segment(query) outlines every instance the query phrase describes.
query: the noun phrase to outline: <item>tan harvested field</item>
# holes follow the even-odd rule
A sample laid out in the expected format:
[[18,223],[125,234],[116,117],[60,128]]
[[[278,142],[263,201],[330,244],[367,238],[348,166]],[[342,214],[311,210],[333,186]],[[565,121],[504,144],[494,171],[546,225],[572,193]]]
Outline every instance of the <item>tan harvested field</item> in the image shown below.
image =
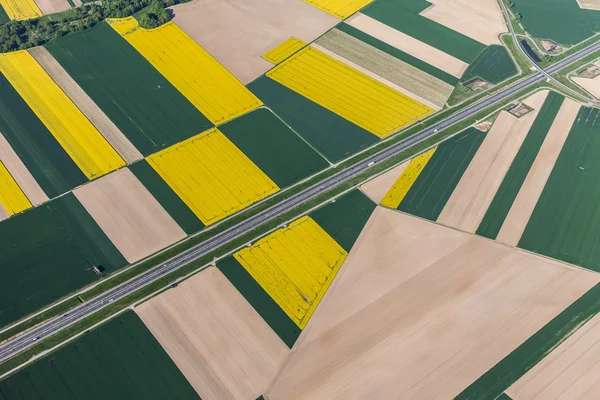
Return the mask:
[[428,107],[437,111],[441,109],[441,107],[422,97],[414,93],[413,93],[391,81],[341,56],[317,44],[313,43],[310,46],[326,54],[351,67],[374,79],[395,90],[411,98]]
[[140,305],[134,309],[201,397],[205,400],[254,400],[262,394],[289,352],[288,348],[259,315],[216,267],[209,267],[172,289]]
[[388,209],[377,207],[333,284],[266,394],[268,400],[309,399],[397,399],[400,392],[405,399],[451,399],[503,358],[599,281],[599,275],[546,259],[473,235],[451,229]]
[[516,246],[522,235],[553,168],[556,161],[567,138],[571,128],[577,117],[580,108],[580,104],[566,97],[558,113],[522,186],[499,232],[496,240],[511,245]]
[[595,97],[600,99],[600,75],[592,79],[577,77],[573,77],[571,78],[576,84],[580,86],[591,94]]
[[75,104],[124,160],[129,164],[144,157],[141,154],[119,129],[101,110],[77,83],[73,79],[45,48],[40,46],[28,50],[30,53],[48,74]]
[[407,160],[401,164],[369,181],[361,186],[360,189],[374,202],[378,204],[396,181],[409,164],[410,160]]
[[[34,206],[41,204],[48,200],[48,197],[31,174],[14,150],[2,134],[0,132],[0,162],[2,162],[25,195],[32,204]],[[0,220],[3,219],[0,215]]]
[[175,23],[211,54],[244,84],[249,83],[273,67],[271,63],[260,57],[292,36],[309,43],[338,23],[338,19],[300,0],[195,0],[194,1],[172,7]]
[[581,8],[591,10],[600,10],[600,0],[577,0],[577,2],[580,7]]
[[0,204],[0,221],[2,221],[8,218],[9,216],[9,215],[5,208]]
[[454,87],[447,83],[424,72],[417,68],[394,57],[337,29],[333,29],[314,43],[357,65],[399,86],[405,94],[437,110],[444,106]]
[[600,398],[600,315],[596,315],[561,344],[509,388],[506,392],[514,400],[546,400],[550,399],[563,400],[596,400]]
[[421,15],[473,39],[487,45],[498,44],[502,44],[498,36],[507,31],[502,12],[497,0],[429,0],[433,5],[421,12]]
[[460,78],[468,66],[466,63],[454,57],[412,37],[403,33],[361,13],[357,13],[344,22],[382,41],[430,64],[456,77]]
[[542,91],[533,95],[524,102],[535,110],[520,118],[516,118],[508,112],[502,111],[491,128],[445,206],[437,220],[439,223],[469,232],[475,232],[481,222],[515,156],[518,152],[548,94],[548,91]]
[[74,190],[75,195],[103,231],[126,259],[130,263],[138,261],[175,242],[185,238],[186,234],[133,174],[129,169],[124,168]]
[[46,15],[60,12],[65,11],[71,8],[67,0],[35,0],[36,5],[37,5],[44,15]]

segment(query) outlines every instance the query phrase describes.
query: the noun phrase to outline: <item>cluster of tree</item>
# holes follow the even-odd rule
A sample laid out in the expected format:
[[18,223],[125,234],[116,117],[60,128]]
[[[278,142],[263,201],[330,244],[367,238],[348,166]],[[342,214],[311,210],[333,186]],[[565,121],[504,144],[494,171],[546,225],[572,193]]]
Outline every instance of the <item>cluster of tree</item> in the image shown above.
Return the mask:
[[93,3],[87,3],[77,8],[58,14],[51,15],[32,20],[18,21],[10,21],[0,26],[0,52],[6,52],[38,46],[67,34],[84,30],[92,27],[100,21],[106,18],[121,18],[130,16],[142,10],[138,16],[141,26],[148,28],[156,27],[170,20],[171,16],[164,8],[185,1],[173,0],[103,0]]

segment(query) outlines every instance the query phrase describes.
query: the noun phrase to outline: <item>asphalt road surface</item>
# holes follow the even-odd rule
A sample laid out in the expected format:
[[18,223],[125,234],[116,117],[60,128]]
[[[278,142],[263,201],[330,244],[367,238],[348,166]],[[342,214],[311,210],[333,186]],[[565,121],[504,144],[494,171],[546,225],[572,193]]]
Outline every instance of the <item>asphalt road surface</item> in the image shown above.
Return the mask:
[[[423,130],[320,182],[296,194],[228,229],[137,276],[60,316],[46,322],[26,333],[0,345],[0,362],[8,359],[77,322],[91,315],[112,303],[129,295],[141,288],[193,261],[217,249],[227,243],[270,221],[325,191],[342,183],[369,169],[375,163],[379,163],[429,138],[435,134],[475,115],[485,109],[497,104],[522,90],[546,78],[545,73],[537,72],[536,73],[501,90],[459,111],[430,127]],[[575,62],[600,49],[600,42],[588,46],[546,69],[546,73],[551,74]]]

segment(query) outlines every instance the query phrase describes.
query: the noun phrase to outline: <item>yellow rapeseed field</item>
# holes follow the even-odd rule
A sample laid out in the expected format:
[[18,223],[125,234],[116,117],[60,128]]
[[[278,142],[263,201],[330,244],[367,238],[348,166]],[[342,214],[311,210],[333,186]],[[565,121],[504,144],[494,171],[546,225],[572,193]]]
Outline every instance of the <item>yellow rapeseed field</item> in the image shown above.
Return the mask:
[[307,45],[303,41],[294,37],[291,37],[263,55],[262,58],[274,64],[278,64],[283,61],[290,56],[301,49]]
[[305,216],[292,223],[287,227],[276,231],[251,246],[237,252],[233,255],[249,273],[299,327],[304,328],[335,277],[339,269],[347,256],[347,252],[325,231],[310,217]]
[[87,177],[93,179],[125,165],[123,160],[91,123],[27,51],[19,51],[11,53],[0,54],[0,71],[7,79]]
[[33,0],[0,0],[0,5],[2,5],[8,16],[12,20],[25,20],[37,18],[42,16],[43,14],[39,8]]
[[361,72],[312,47],[306,47],[267,73],[269,77],[374,134],[382,138],[387,136],[425,116],[434,111],[430,108],[393,89]]
[[372,2],[374,0],[303,0],[306,2],[341,19],[347,18],[364,7]]
[[6,168],[2,162],[0,162],[0,202],[9,215],[14,215],[33,206],[16,182],[10,173]]
[[108,23],[148,60],[151,64],[214,124],[220,124],[258,107],[262,105],[261,101],[253,94],[215,59],[192,39],[172,21],[158,28],[149,30],[140,27],[134,17],[130,17],[122,19],[107,19]]
[[435,147],[411,160],[411,161],[407,167],[382,199],[380,203],[381,205],[392,208],[397,208],[400,204],[428,162],[436,151],[437,147]]
[[278,191],[279,187],[224,135],[216,128],[203,133],[146,158],[150,164],[205,225],[210,225]]

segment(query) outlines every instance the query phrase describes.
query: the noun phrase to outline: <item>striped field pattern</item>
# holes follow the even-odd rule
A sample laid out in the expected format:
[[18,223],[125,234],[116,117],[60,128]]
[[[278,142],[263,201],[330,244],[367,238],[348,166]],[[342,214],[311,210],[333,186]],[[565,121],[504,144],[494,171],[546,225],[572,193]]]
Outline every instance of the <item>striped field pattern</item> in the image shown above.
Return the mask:
[[286,59],[290,56],[301,49],[307,45],[303,41],[294,37],[291,37],[266,53],[261,57],[274,64],[278,64]]
[[242,249],[233,255],[237,260],[300,328],[304,328],[324,295],[347,256],[347,252],[324,230],[312,218],[305,216],[293,222],[287,227],[276,231],[249,247]]
[[15,89],[78,166],[88,179],[93,179],[125,165],[124,161],[91,123],[50,77],[27,51],[18,51],[0,55],[0,70]]
[[24,20],[36,18],[40,17],[43,15],[41,11],[33,0],[0,0],[0,4],[4,9],[11,20]]
[[372,2],[374,0],[303,0],[306,2],[320,9],[341,19],[345,19],[361,9]]
[[424,105],[316,49],[309,47],[300,51],[267,73],[267,76],[383,139],[384,138],[434,111],[430,108]]
[[0,203],[8,213],[10,216],[32,207],[31,203],[11,175],[2,162],[0,162]]
[[205,225],[210,225],[278,191],[279,187],[224,135],[218,129],[212,129],[153,155],[147,158],[148,162]]
[[255,96],[239,81],[216,60],[174,23],[170,22],[158,28],[149,30],[139,27],[137,20],[132,17],[121,19],[107,19],[108,23],[120,34],[140,53],[199,110],[214,124],[220,124],[252,110],[262,105],[261,101]]

